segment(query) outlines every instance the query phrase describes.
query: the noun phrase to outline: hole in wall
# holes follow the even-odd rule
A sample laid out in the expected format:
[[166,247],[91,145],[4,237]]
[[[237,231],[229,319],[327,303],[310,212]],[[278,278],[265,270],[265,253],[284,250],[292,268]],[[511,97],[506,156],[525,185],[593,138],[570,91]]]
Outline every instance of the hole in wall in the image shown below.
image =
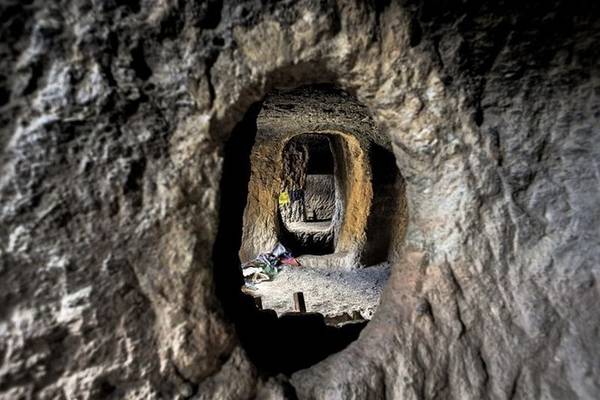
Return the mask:
[[[233,131],[224,149],[219,228],[213,252],[215,287],[225,313],[235,324],[239,339],[250,359],[265,374],[289,374],[312,365],[345,348],[357,338],[375,311],[384,285],[389,275],[389,256],[400,246],[403,229],[383,223],[406,225],[403,180],[396,167],[390,144],[378,132],[366,108],[350,95],[332,86],[320,85],[273,91],[261,102],[253,105]],[[249,280],[242,265],[271,250],[280,242],[300,265],[284,265],[269,279],[257,283]],[[289,239],[294,221],[324,223],[331,234],[326,247],[320,248],[314,240],[301,241],[300,246]],[[297,295],[302,292],[304,303]]]

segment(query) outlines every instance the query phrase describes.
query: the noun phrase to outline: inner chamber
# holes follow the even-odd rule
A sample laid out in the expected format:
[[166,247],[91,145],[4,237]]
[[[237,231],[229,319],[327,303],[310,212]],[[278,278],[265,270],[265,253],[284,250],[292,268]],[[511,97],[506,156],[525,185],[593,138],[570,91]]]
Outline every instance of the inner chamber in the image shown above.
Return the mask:
[[[242,345],[259,370],[266,374],[290,373],[310,366],[346,347],[357,338],[375,312],[393,260],[401,249],[407,219],[403,180],[396,166],[388,137],[378,131],[368,110],[351,95],[329,84],[272,91],[261,102],[252,106],[235,129],[225,147],[221,192],[220,223],[213,254],[216,288],[225,313],[234,322]],[[303,297],[305,307],[299,301],[298,292]]]
[[282,154],[283,166],[281,178],[280,199],[278,199],[281,232],[280,241],[296,255],[310,254],[321,255],[333,253],[334,249],[334,221],[340,221],[340,212],[336,206],[341,205],[336,200],[340,194],[336,191],[335,164],[330,141],[327,135],[314,134],[297,135],[289,140],[285,146]]

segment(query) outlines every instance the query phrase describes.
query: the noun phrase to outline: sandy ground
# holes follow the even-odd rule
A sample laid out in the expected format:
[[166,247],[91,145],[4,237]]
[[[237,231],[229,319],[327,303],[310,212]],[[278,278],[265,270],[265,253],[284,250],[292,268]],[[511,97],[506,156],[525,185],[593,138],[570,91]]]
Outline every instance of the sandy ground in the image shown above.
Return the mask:
[[332,228],[332,224],[330,220],[326,221],[312,222],[306,222],[302,221],[286,223],[286,227],[291,231],[298,232],[317,233],[322,232],[326,232]]
[[345,312],[351,315],[355,311],[359,311],[364,319],[370,319],[378,306],[379,299],[390,272],[389,263],[385,263],[365,268],[348,270],[328,268],[298,267],[285,267],[273,280],[256,284],[258,290],[253,292],[253,296],[262,296],[263,309],[273,309],[279,315],[285,312],[293,311],[293,293],[299,291],[303,292],[308,312],[318,312],[328,317],[338,316]]

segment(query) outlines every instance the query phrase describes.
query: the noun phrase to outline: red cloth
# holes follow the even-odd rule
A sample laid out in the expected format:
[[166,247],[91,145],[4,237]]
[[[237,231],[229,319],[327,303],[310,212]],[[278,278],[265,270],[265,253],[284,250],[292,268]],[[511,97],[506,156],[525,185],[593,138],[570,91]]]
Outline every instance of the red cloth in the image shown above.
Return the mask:
[[291,257],[287,258],[281,258],[280,260],[281,264],[292,266],[300,266],[300,264],[295,258]]

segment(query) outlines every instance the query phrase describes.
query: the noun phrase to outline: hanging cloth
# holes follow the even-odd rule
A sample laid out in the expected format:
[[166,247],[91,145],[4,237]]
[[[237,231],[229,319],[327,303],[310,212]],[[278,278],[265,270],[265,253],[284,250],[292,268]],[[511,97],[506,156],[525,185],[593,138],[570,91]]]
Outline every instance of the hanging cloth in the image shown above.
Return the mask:
[[287,191],[284,191],[280,193],[279,198],[279,205],[282,206],[289,204],[290,200],[289,195]]

